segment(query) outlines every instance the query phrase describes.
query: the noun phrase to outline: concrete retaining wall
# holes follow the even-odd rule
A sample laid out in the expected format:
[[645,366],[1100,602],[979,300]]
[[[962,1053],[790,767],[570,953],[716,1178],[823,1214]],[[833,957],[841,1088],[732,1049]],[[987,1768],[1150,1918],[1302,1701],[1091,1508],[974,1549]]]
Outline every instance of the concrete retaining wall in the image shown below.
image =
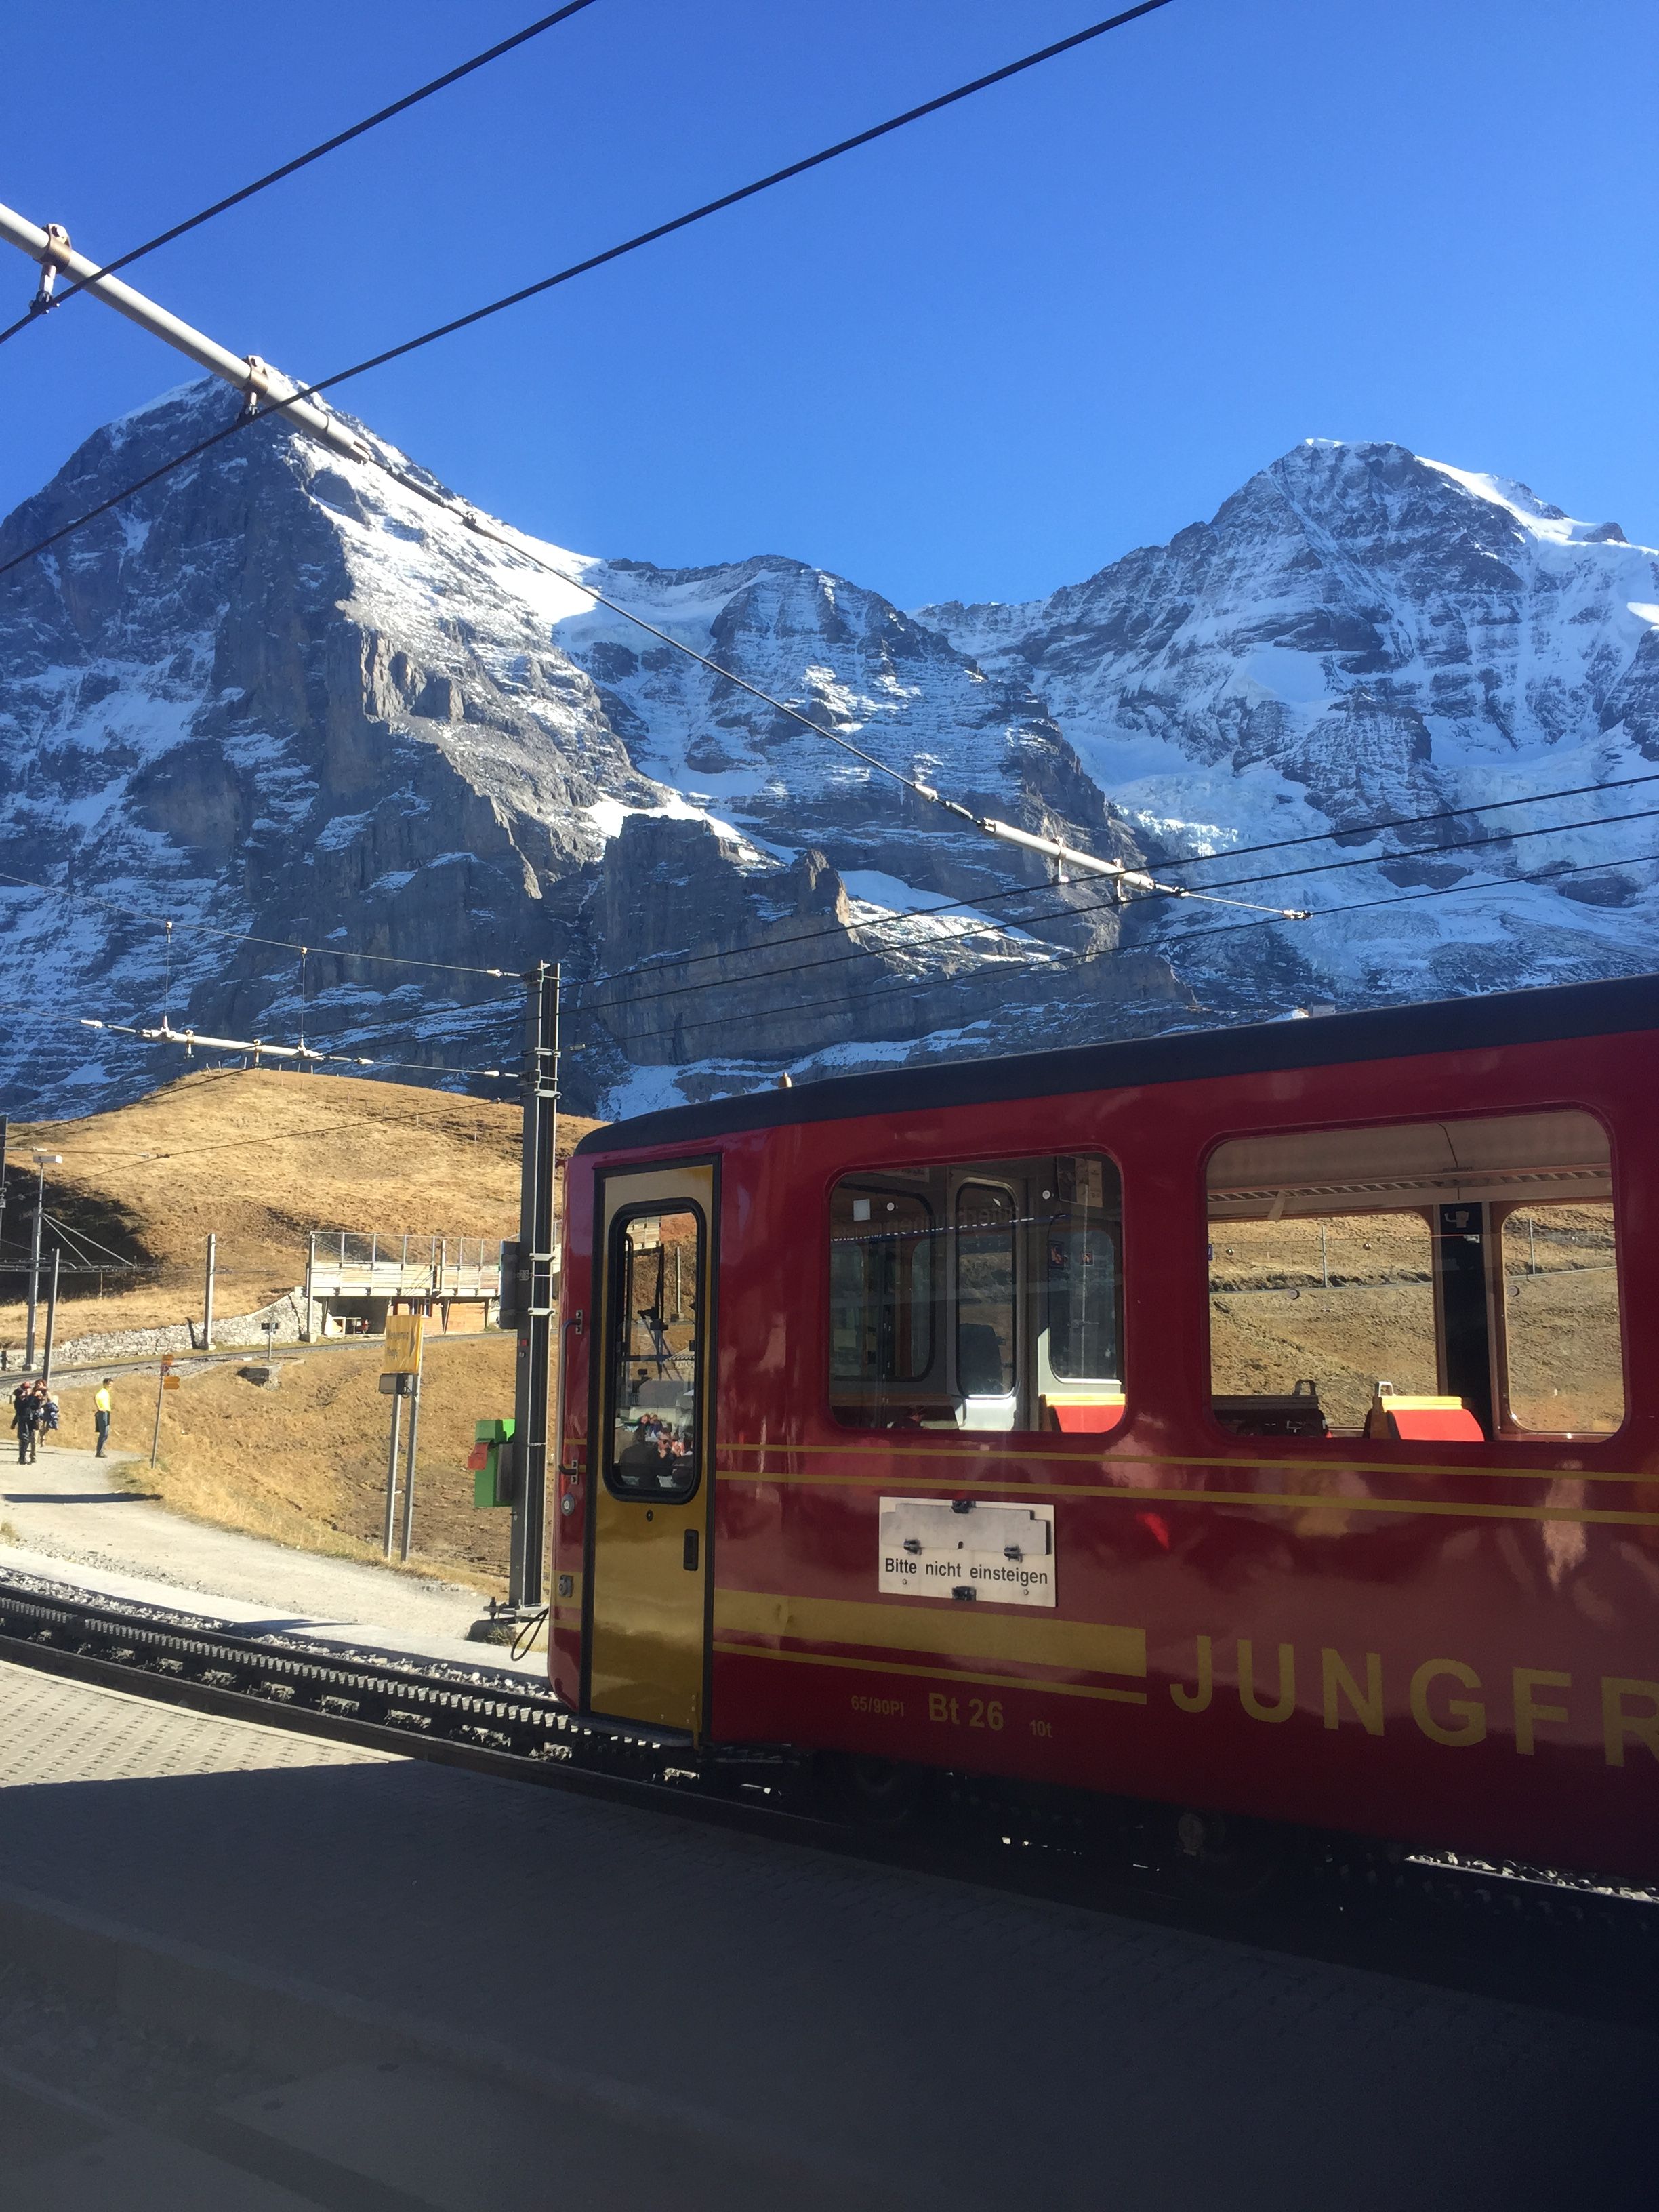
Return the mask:
[[[120,1330],[57,1340],[53,1348],[54,1368],[185,1352],[203,1348],[201,1325],[191,1321],[150,1328]],[[263,1348],[267,1340],[261,1323],[276,1322],[274,1341],[288,1345],[303,1340],[304,1288],[298,1285],[264,1307],[242,1316],[215,1318],[214,1337],[216,1348]],[[3,1347],[4,1364],[21,1368],[22,1346],[15,1344]]]

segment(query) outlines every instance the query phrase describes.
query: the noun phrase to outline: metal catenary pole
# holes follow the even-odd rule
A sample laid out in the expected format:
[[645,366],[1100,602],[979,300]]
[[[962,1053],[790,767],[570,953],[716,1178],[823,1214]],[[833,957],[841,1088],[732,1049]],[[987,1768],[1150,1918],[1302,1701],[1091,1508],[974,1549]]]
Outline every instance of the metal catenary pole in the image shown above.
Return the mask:
[[421,1376],[418,1370],[410,1380],[410,1414],[398,1554],[405,1564],[410,1557],[413,1528],[416,1459],[421,1390]]
[[391,1397],[391,1419],[386,1490],[383,1533],[383,1553],[387,1560],[392,1557],[396,1520],[398,1454],[402,1406],[401,1377],[393,1377],[395,1387]]
[[44,1203],[44,1178],[46,1166],[62,1164],[62,1156],[37,1150],[32,1155],[37,1165],[37,1195],[33,1229],[28,1296],[25,1361],[26,1370],[33,1370],[35,1359]]
[[544,1601],[545,1515],[550,1368],[552,1340],[561,969],[541,962],[526,975],[526,1006],[523,1066],[523,1136],[520,1231],[519,1326],[515,1382],[509,1606],[515,1610],[538,1611]]
[[216,1233],[210,1233],[207,1242],[204,1307],[204,1324],[203,1349],[210,1351],[213,1346],[215,1285],[216,1259]]
[[[39,1191],[33,1217],[27,1308],[26,1342],[24,1364],[26,1371],[33,1371],[35,1361],[40,1262],[43,1199]],[[40,1173],[43,1182],[44,1171],[42,1168]]]
[[52,1253],[42,1364],[42,1380],[49,1384],[51,1380],[58,1296],[61,1254],[59,1247],[54,1245]]
[[152,1439],[152,1448],[149,1462],[153,1469],[156,1464],[159,1453],[159,1440],[164,1390],[172,1360],[163,1358],[159,1369]]

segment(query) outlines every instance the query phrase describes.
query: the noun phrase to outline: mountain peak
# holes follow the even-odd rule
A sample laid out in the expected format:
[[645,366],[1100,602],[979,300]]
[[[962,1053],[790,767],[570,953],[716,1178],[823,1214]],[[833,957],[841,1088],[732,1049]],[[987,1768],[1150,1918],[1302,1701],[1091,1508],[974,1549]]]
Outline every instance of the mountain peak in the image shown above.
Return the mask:
[[[273,423],[219,443],[6,580],[0,596],[0,869],[53,887],[0,890],[0,960],[44,1021],[0,1040],[13,1110],[54,1110],[134,1094],[171,1068],[81,1019],[185,1023],[225,1036],[307,1038],[352,1055],[459,1070],[505,1064],[516,1018],[495,971],[557,957],[574,982],[572,1103],[616,1110],[836,1068],[1154,1029],[1211,1014],[1239,1019],[1324,998],[1345,1004],[1619,971],[1650,958],[1654,872],[1615,832],[1577,831],[1472,854],[1470,815],[1366,840],[1355,826],[1614,779],[1659,755],[1659,562],[1610,525],[1578,525],[1520,483],[1426,460],[1395,442],[1306,441],[1250,477],[1213,515],[1035,603],[899,610],[864,586],[776,553],[687,568],[581,556],[525,536],[498,546],[368,465],[338,459]],[[581,580],[721,668],[965,804],[1137,866],[1265,845],[1248,870],[1278,887],[1237,894],[1331,909],[1315,922],[1211,933],[1168,899],[1115,905],[916,804],[882,775],[589,597]],[[18,550],[236,418],[237,397],[207,380],[178,388],[98,432],[0,530],[0,546]],[[1284,873],[1334,848],[1295,844],[1340,827],[1352,876]],[[1428,893],[1380,919],[1366,900]]]

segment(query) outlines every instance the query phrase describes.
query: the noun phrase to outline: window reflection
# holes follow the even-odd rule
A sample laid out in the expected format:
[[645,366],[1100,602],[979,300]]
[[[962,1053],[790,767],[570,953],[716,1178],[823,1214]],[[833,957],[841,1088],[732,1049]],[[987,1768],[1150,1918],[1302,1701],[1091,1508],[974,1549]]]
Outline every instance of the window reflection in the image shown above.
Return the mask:
[[608,1474],[612,1488],[623,1495],[686,1498],[696,1486],[698,1424],[697,1346],[702,1224],[695,1211],[685,1209],[629,1215],[614,1231],[611,1399],[613,1412]]

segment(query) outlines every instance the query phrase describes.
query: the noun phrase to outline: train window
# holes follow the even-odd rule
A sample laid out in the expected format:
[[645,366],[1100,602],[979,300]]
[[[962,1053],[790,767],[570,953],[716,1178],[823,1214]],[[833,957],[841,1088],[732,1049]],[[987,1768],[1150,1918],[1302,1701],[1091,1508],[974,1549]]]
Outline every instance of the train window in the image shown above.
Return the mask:
[[914,1194],[842,1183],[832,1199],[830,1263],[831,1378],[872,1391],[917,1380],[927,1373],[933,1358],[933,1216],[926,1200]]
[[836,1418],[850,1426],[1107,1430],[1121,1419],[1119,1176],[1111,1162],[1092,1154],[991,1161],[868,1174],[842,1181],[830,1194],[830,1393]]
[[1047,1224],[1043,1241],[1048,1327],[1048,1355],[1052,1374],[1059,1380],[1077,1382],[1119,1374],[1117,1340],[1118,1291],[1116,1222],[1104,1219],[1103,1161],[1064,1158],[1056,1162],[1060,1209]]
[[1622,1419],[1623,1395],[1610,1160],[1605,1132],[1583,1112],[1553,1112],[1250,1138],[1219,1146],[1208,1165],[1212,1395],[1221,1425],[1240,1434],[1465,1443],[1515,1431],[1607,1434]]
[[966,1399],[1003,1400],[1014,1392],[1017,1367],[1018,1213],[1012,1192],[984,1183],[963,1183],[957,1191],[955,1254],[956,1269],[955,1299],[958,1389]]
[[1613,1212],[1611,1202],[1590,1200],[1567,1205],[1527,1205],[1504,1211],[1500,1234],[1506,1399],[1510,1424],[1517,1429],[1553,1433],[1609,1433],[1620,1425],[1624,1411]]
[[611,1260],[611,1432],[605,1467],[607,1485],[617,1496],[675,1500],[689,1497],[696,1486],[699,1425],[698,1306],[702,1273],[702,1219],[695,1208],[628,1212],[613,1225]]

